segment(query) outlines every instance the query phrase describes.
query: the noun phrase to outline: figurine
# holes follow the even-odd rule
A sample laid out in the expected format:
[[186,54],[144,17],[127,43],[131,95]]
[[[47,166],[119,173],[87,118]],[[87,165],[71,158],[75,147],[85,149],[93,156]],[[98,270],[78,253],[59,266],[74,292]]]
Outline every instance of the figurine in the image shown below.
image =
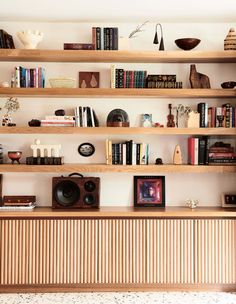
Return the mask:
[[195,64],[191,64],[190,67],[190,74],[189,78],[191,86],[191,88],[210,88],[210,81],[208,76],[201,73],[197,72]]
[[174,116],[171,112],[172,108],[172,105],[170,104],[168,105],[169,109],[169,115],[167,117],[168,121],[167,122],[167,127],[175,127]]
[[152,127],[152,114],[141,114],[141,126],[144,127]]
[[187,199],[185,205],[190,208],[192,209],[196,208],[199,203],[199,201],[197,200],[191,199]]
[[161,158],[157,158],[155,162],[156,165],[163,165],[163,162]]
[[173,161],[173,163],[177,165],[181,165],[183,163],[182,159],[182,155],[181,150],[179,145],[176,145],[174,152]]

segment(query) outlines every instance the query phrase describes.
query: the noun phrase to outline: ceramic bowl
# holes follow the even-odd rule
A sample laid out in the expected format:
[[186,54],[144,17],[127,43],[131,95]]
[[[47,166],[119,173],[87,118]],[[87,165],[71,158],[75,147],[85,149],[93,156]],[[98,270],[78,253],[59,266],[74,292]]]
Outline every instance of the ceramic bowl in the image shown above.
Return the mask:
[[175,42],[178,47],[183,50],[190,50],[196,47],[201,41],[200,39],[194,38],[183,38],[179,39],[176,39]]
[[22,152],[20,151],[8,151],[8,156],[11,160],[13,165],[14,161],[15,161],[19,163],[20,164],[19,158],[20,159],[22,155]]
[[221,87],[225,89],[231,89],[235,87],[236,86],[236,82],[234,81],[229,81],[221,83]]

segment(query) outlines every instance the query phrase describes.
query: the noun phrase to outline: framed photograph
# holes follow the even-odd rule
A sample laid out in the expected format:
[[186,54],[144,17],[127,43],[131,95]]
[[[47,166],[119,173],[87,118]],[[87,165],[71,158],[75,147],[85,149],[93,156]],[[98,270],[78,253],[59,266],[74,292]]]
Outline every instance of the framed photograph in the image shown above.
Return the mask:
[[235,208],[236,206],[236,192],[231,192],[229,193],[222,193],[222,207],[225,208]]
[[88,72],[83,71],[79,72],[79,88],[99,88],[99,72]]
[[152,127],[152,114],[141,114],[141,127]]
[[151,206],[160,207],[165,207],[165,177],[163,176],[134,176],[134,206],[137,207]]

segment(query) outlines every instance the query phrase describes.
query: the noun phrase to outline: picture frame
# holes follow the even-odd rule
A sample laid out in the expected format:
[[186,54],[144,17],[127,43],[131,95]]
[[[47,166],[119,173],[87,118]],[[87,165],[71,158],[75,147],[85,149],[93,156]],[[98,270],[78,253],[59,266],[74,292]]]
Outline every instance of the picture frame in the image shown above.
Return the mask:
[[99,77],[100,73],[98,72],[92,72],[84,71],[80,71],[79,74],[79,88],[99,88]]
[[165,176],[134,176],[134,207],[165,207]]
[[230,192],[228,193],[222,193],[221,198],[222,207],[225,208],[236,208],[236,192]]

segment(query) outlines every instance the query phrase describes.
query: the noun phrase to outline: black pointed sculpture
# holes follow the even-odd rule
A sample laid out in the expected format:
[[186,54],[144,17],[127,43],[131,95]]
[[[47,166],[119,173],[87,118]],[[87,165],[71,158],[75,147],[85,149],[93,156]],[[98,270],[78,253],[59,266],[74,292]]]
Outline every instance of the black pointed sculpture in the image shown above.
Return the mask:
[[[153,44],[159,44],[159,50],[162,51],[164,50],[164,45],[163,32],[162,27],[160,23],[157,23],[156,26],[155,30],[155,34],[153,42]],[[157,31],[157,27],[160,26],[161,32],[161,36],[160,45],[159,43]]]

